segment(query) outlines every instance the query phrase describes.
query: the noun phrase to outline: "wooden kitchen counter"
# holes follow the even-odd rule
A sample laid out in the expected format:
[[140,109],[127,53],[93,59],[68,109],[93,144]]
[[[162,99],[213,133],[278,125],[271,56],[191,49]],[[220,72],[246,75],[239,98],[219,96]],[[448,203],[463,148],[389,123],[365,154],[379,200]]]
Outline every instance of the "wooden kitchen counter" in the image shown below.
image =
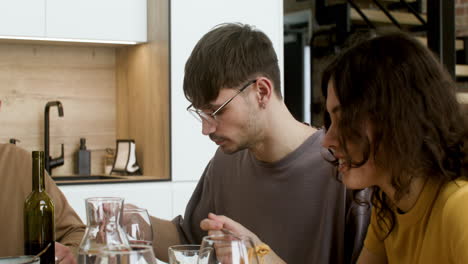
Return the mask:
[[163,179],[152,176],[127,176],[109,175],[92,175],[90,176],[98,179],[72,179],[78,177],[89,177],[89,176],[69,175],[67,176],[52,176],[57,185],[70,185],[93,184],[97,184],[120,183],[143,182],[171,181],[169,179]]

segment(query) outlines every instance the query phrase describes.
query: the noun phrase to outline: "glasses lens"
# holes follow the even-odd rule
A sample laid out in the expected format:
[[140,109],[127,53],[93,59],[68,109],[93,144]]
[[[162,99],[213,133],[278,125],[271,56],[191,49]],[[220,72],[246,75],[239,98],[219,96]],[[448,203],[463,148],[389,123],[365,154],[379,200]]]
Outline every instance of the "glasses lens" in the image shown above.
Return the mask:
[[196,119],[200,122],[202,122],[201,118],[197,111],[193,109],[188,109],[188,112]]
[[212,125],[216,124],[216,120],[210,115],[200,110],[190,109],[189,110],[189,111],[197,120],[201,122],[206,121]]
[[201,111],[199,111],[197,112],[201,119],[205,121],[206,121],[212,125],[216,124],[216,120],[210,115]]

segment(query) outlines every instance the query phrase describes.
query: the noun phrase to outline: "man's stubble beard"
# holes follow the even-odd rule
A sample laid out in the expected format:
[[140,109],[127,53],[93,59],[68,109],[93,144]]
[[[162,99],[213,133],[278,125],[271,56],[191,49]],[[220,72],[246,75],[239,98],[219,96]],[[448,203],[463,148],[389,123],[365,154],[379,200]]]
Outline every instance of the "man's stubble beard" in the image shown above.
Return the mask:
[[257,138],[259,134],[259,129],[258,125],[256,121],[256,114],[250,111],[249,112],[249,119],[245,128],[247,132],[244,138],[244,140],[240,141],[235,148],[231,149],[226,149],[222,147],[221,146],[222,151],[226,154],[233,154],[246,149],[249,149],[255,145],[258,140]]

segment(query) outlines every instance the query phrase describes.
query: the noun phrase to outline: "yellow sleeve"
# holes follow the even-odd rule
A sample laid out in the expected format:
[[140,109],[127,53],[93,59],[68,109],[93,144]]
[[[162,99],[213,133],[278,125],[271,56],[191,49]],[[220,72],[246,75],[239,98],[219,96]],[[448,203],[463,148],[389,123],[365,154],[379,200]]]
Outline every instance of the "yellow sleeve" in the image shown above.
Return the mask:
[[371,220],[369,225],[368,228],[367,234],[364,243],[364,247],[372,253],[382,257],[386,256],[386,253],[383,240],[382,242],[377,235],[379,229],[374,208],[372,208]]
[[443,211],[443,221],[442,226],[446,231],[448,242],[449,257],[451,255],[451,263],[468,263],[468,185],[464,185],[448,199]]

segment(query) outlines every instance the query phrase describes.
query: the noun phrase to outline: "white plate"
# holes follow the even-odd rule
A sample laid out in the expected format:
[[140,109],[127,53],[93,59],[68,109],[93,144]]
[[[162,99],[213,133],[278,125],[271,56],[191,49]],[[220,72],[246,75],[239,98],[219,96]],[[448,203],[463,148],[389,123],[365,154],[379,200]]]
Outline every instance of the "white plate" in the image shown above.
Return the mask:
[[40,263],[40,259],[34,262],[31,262],[33,256],[15,256],[13,257],[0,257],[0,264],[16,264],[25,263],[38,264]]

